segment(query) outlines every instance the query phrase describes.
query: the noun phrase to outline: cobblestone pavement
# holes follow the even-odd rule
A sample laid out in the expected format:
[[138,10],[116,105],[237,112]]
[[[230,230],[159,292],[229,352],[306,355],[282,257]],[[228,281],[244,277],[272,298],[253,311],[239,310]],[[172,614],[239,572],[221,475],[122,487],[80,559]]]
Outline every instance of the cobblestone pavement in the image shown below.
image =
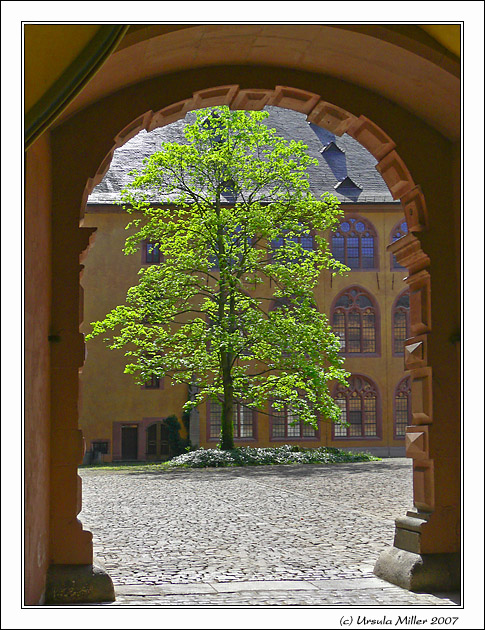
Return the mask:
[[294,605],[315,606],[406,606],[453,605],[458,602],[454,596],[410,593],[373,576],[373,566],[380,552],[393,541],[394,519],[412,506],[411,462],[399,458],[355,464],[278,466],[219,469],[188,469],[160,472],[110,471],[106,469],[80,469],[83,482],[83,508],[80,517],[85,529],[92,531],[96,558],[112,577],[117,596],[116,602],[109,605],[214,606]]

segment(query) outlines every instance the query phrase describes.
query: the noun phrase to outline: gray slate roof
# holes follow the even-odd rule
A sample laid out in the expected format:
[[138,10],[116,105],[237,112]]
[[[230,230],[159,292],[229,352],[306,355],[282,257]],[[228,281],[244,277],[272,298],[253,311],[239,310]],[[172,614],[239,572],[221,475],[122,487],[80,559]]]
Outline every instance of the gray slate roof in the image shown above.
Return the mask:
[[[318,159],[318,166],[311,165],[308,170],[311,190],[318,198],[325,190],[335,194],[342,203],[388,203],[394,201],[383,179],[375,168],[376,160],[367,150],[351,137],[346,134],[339,137],[324,129],[307,122],[305,115],[294,111],[275,107],[265,107],[270,116],[264,121],[267,126],[276,130],[277,134],[287,139],[302,140],[308,147],[308,154]],[[100,184],[96,186],[88,199],[88,205],[99,204],[112,204],[118,202],[120,190],[133,179],[127,174],[134,169],[141,169],[143,158],[159,150],[162,142],[187,142],[183,134],[183,127],[195,119],[195,112],[189,112],[185,118],[166,126],[149,132],[143,131],[115,151],[111,166]]]

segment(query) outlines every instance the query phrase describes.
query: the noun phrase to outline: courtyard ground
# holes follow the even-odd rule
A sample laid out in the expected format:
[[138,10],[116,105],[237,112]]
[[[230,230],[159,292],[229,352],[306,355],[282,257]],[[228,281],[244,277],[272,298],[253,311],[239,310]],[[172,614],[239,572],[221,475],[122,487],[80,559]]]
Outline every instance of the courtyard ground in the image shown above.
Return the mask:
[[375,462],[329,465],[266,466],[211,469],[182,469],[152,472],[101,468],[84,468],[79,471],[83,481],[83,509],[79,517],[86,529],[92,531],[96,561],[107,570],[115,585],[116,601],[108,606],[357,606],[405,607],[410,606],[452,606],[458,604],[458,594],[415,594],[373,576],[373,566],[380,552],[393,543],[394,518],[404,514],[412,505],[411,461],[402,457]]

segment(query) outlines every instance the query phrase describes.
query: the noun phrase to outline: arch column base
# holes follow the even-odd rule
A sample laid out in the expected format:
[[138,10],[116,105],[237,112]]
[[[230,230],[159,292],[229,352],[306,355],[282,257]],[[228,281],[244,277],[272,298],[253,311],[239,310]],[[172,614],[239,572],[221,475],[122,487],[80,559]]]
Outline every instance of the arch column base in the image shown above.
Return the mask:
[[115,601],[115,593],[112,581],[106,571],[97,564],[75,565],[58,565],[51,565],[48,571],[47,578],[44,605],[64,605],[90,603],[111,602]]
[[420,554],[408,551],[394,546],[381,553],[376,563],[374,570],[375,575],[393,584],[414,592],[452,592],[460,589],[460,553]]

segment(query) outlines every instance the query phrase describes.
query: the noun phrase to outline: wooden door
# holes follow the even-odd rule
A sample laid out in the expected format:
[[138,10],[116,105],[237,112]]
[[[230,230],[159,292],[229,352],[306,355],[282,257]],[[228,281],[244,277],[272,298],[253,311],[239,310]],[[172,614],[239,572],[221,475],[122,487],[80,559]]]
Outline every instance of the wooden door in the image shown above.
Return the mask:
[[132,425],[128,426],[122,426],[122,439],[121,441],[122,451],[121,455],[123,460],[138,460],[138,429],[137,425]]

